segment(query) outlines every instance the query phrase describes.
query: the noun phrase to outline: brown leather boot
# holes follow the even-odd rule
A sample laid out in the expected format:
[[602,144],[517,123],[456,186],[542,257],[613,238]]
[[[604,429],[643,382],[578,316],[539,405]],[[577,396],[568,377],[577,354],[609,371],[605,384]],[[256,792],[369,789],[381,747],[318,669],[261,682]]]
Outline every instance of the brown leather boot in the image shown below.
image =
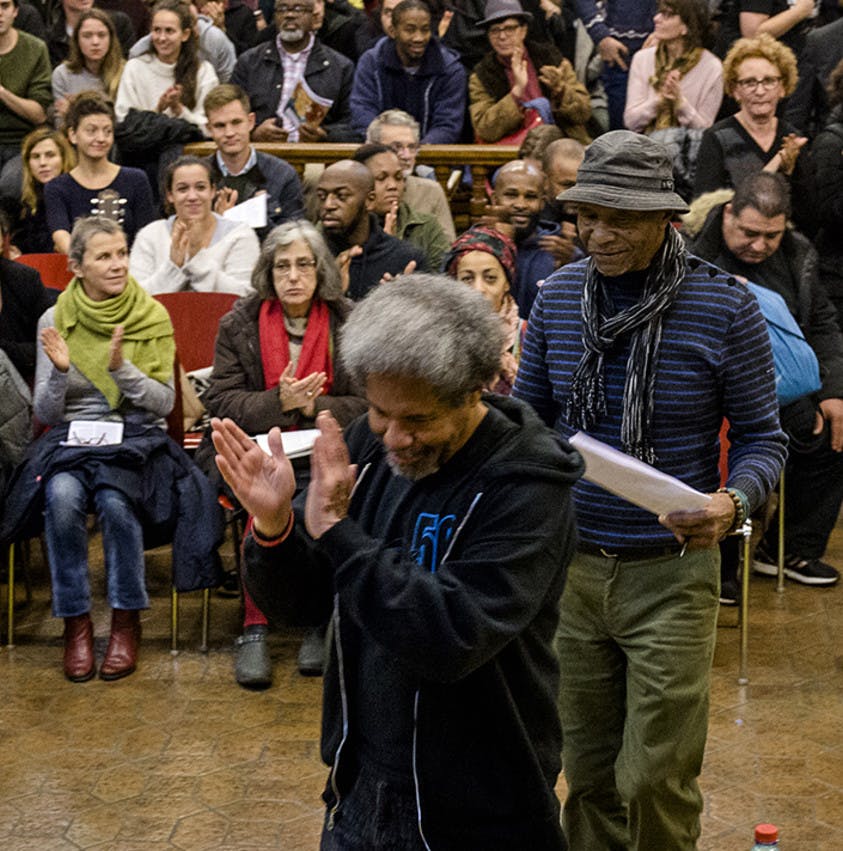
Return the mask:
[[82,615],[64,618],[65,627],[64,634],[64,658],[63,663],[65,676],[72,682],[84,682],[90,680],[96,672],[95,667],[93,629],[89,612]]
[[107,681],[116,680],[129,675],[135,671],[141,634],[139,611],[113,609],[112,616],[111,635],[104,660],[100,668],[100,678]]

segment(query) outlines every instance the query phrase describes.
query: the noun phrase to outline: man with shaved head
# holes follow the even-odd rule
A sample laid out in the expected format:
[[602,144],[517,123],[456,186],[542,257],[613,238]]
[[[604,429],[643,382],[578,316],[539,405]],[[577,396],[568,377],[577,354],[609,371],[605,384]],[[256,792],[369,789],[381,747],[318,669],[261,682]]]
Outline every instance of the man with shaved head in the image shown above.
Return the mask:
[[497,214],[503,222],[511,227],[517,248],[516,269],[517,274],[513,295],[518,305],[520,318],[527,319],[541,283],[554,272],[557,267],[571,258],[557,258],[555,252],[561,229],[558,224],[540,219],[544,203],[544,174],[538,166],[525,160],[514,160],[501,167],[495,178],[493,200],[498,209]]
[[374,214],[369,212],[368,206],[374,197],[374,180],[371,172],[364,164],[349,160],[342,160],[326,168],[319,179],[316,190],[320,226],[333,255],[345,262],[350,256],[347,295],[357,301],[381,281],[384,275],[395,276],[404,272],[428,271],[423,253],[418,249],[385,233]]

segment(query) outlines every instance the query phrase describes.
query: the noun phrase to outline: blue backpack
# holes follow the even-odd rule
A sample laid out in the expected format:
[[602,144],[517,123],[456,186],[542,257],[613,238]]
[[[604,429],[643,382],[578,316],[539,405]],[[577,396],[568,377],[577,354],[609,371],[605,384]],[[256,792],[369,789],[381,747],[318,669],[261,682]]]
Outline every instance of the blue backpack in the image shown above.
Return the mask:
[[767,324],[774,362],[777,395],[780,406],[784,406],[819,390],[821,386],[818,360],[782,297],[778,293],[748,281],[747,286],[755,296]]

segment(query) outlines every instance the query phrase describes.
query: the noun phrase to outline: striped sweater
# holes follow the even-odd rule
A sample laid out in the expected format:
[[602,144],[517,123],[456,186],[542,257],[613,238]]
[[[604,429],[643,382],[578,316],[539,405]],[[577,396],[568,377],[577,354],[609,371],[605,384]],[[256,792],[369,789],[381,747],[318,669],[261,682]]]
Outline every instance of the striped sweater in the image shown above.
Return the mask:
[[[761,505],[778,478],[785,456],[785,438],[779,427],[772,356],[765,323],[753,295],[719,269],[689,255],[686,276],[675,302],[664,317],[650,435],[657,455],[657,467],[705,493],[713,492],[719,485],[719,432],[724,415],[730,421],[729,485],[745,492],[753,509]],[[531,314],[513,395],[530,402],[543,420],[567,438],[576,431],[564,419],[571,378],[583,352],[581,333],[581,292],[587,259],[558,269],[542,286]],[[670,531],[658,524],[655,516],[582,479],[575,486],[575,502],[581,541],[605,547],[657,546],[675,541]],[[589,434],[619,449],[623,391],[629,344],[627,335],[605,359],[607,413]],[[617,312],[641,297],[642,274],[607,281],[608,294]]]

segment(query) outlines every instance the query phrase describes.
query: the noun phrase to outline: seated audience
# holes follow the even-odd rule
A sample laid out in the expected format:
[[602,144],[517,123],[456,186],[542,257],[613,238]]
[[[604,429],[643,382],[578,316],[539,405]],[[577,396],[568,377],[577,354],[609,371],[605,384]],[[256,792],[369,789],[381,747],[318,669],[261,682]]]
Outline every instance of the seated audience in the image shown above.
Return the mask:
[[500,371],[486,388],[492,392],[509,395],[515,379],[520,351],[522,322],[518,314],[518,308],[511,291],[515,281],[516,249],[511,239],[498,231],[483,225],[475,225],[463,233],[452,245],[444,260],[444,272],[483,295],[500,318],[504,334],[504,340]]
[[[840,572],[822,560],[843,500],[843,336],[819,273],[816,251],[805,237],[787,227],[791,210],[789,186],[783,175],[755,172],[739,184],[731,200],[715,205],[690,243],[692,253],[741,278],[777,292],[784,299],[819,361],[822,387],[818,395],[805,397],[781,409],[782,426],[789,436],[785,497],[785,576],[795,581],[814,586],[836,584]],[[756,552],[754,570],[767,575],[776,575],[776,523],[772,525]]]
[[735,43],[724,61],[724,85],[726,93],[735,99],[740,107],[737,113],[716,123],[705,132],[699,150],[695,174],[694,197],[721,188],[733,188],[747,174],[761,170],[792,175],[805,138],[797,136],[795,128],[776,116],[780,99],[793,93],[797,78],[796,60],[792,51],[767,34],[751,39],[741,39]]
[[393,150],[398,156],[405,174],[405,200],[410,207],[418,212],[432,214],[439,222],[447,238],[452,242],[456,236],[450,205],[443,189],[436,180],[426,179],[416,174],[416,156],[419,149],[420,127],[414,118],[401,110],[387,110],[374,119],[368,127],[366,133],[366,142],[386,145]]
[[423,0],[403,0],[393,10],[390,37],[383,39],[361,56],[356,68],[351,96],[352,121],[355,129],[362,137],[371,122],[386,109],[400,109],[412,115],[420,125],[421,144],[451,144],[460,142],[465,111],[466,89],[466,75],[458,54],[441,45],[432,35],[432,21],[430,9]]
[[556,124],[569,136],[585,143],[589,141],[585,126],[591,115],[590,97],[583,84],[578,81],[570,61],[564,58],[555,46],[540,42],[527,41],[528,24],[533,15],[524,11],[519,0],[499,0],[487,7],[487,16],[479,23],[486,31],[492,50],[474,67],[469,80],[469,109],[474,132],[478,139],[490,143],[508,141],[513,144],[519,144],[528,130],[539,123]]
[[[96,672],[88,562],[87,512],[96,511],[102,531],[108,602],[112,609],[111,636],[99,672],[102,680],[117,680],[135,671],[141,632],[140,612],[150,605],[144,577],[144,548],[173,540],[174,574],[183,569],[213,574],[217,535],[213,527],[213,492],[206,479],[163,430],[175,396],[173,380],[174,334],[167,312],[128,275],[128,247],[118,223],[98,217],[79,220],[73,228],[69,258],[75,277],[40,319],[34,404],[37,419],[52,427],[31,446],[12,479],[7,496],[3,536],[44,531],[52,582],[53,616],[64,618],[64,674],[71,682],[87,682]],[[107,442],[103,437],[105,425],[122,426],[122,438]],[[96,453],[63,444],[97,444]]]
[[[339,271],[320,233],[307,221],[293,221],[274,229],[264,243],[252,276],[253,294],[239,302],[220,322],[211,379],[202,399],[211,416],[230,418],[249,434],[265,433],[277,426],[283,431],[315,427],[315,418],[320,411],[329,411],[343,428],[367,407],[360,388],[353,383],[341,364],[341,328],[352,306],[343,296]],[[272,670],[266,641],[267,620],[244,589],[245,615],[243,635],[238,639],[235,669],[237,682],[246,687],[258,688],[270,685]],[[298,662],[302,673],[321,673],[325,629],[320,629],[305,642]],[[206,438],[197,453],[197,463],[218,480],[210,440]],[[300,487],[308,480],[310,458],[293,461]]]
[[[56,14],[47,34],[47,43],[51,65],[55,68],[69,57],[72,34],[78,25],[82,14],[92,11],[94,0],[59,0]],[[135,41],[135,33],[130,18],[121,11],[114,10],[106,13],[111,17],[123,58],[127,56],[130,48]]]
[[796,127],[798,132],[807,133],[813,136],[824,126],[831,107],[827,99],[826,92],[832,71],[843,58],[843,18],[810,32],[807,36],[805,48],[800,58],[799,69],[799,79],[793,95],[786,101],[784,116],[789,123]]
[[815,192],[811,199],[817,209],[817,216],[820,227],[816,240],[816,245],[820,258],[820,266],[826,288],[837,311],[838,323],[843,329],[843,157],[843,58],[831,74],[828,86],[828,102],[831,108],[828,123],[815,139],[811,151],[814,168],[814,180]]
[[138,231],[156,218],[151,187],[144,171],[127,166],[119,166],[108,160],[113,145],[115,117],[112,102],[99,92],[83,92],[72,99],[66,114],[66,132],[77,153],[77,165],[68,173],[55,177],[44,189],[48,227],[52,235],[55,251],[67,254],[73,223],[79,218],[95,215],[113,219],[119,223],[130,245]]
[[63,132],[42,126],[28,134],[23,141],[21,148],[23,169],[21,203],[17,205],[18,217],[13,226],[11,253],[12,258],[22,253],[49,253],[54,251],[53,239],[47,223],[47,213],[44,198],[44,185],[54,178],[70,171],[75,161],[74,153]]
[[428,269],[439,269],[450,244],[434,215],[414,211],[404,200],[405,176],[400,162],[393,150],[383,145],[367,144],[355,151],[353,159],[364,164],[371,171],[374,178],[374,198],[369,208],[377,216],[386,233],[410,244],[423,251]]
[[198,57],[198,48],[189,6],[180,0],[157,0],[153,8],[150,44],[147,52],[127,61],[118,90],[115,106],[118,121],[124,121],[130,109],[159,113],[184,120],[204,131],[206,120],[202,107],[206,94],[219,82],[212,66]]
[[542,221],[540,217],[544,204],[544,175],[538,168],[524,161],[516,160],[503,165],[495,177],[493,197],[495,215],[511,230],[517,250],[516,263],[516,277],[512,289],[521,317],[527,319],[540,286],[558,267],[571,260],[574,247],[570,238],[562,235],[560,226],[554,222]]
[[[0,347],[24,381],[31,387],[35,374],[37,326],[39,318],[55,302],[59,292],[44,286],[37,271],[25,265],[0,257]],[[0,211],[0,235],[5,239],[9,234],[9,221],[5,214]]]
[[[269,44],[260,44],[242,54],[238,59],[231,80],[249,94],[257,125],[251,137],[256,141],[325,142],[357,141],[351,123],[350,100],[354,69],[350,60],[323,44],[313,34],[314,0],[278,0],[275,9],[275,23],[278,32],[277,41]],[[300,83],[304,83],[321,99],[331,103],[327,108],[311,102]],[[288,109],[292,98],[296,107]]]
[[[234,46],[224,31],[215,25],[213,19],[207,15],[197,11],[197,4],[191,4],[190,11],[194,33],[197,39],[198,55],[200,60],[207,61],[213,68],[220,82],[228,82],[236,61],[236,54]],[[129,54],[132,58],[140,56],[149,51],[152,36],[146,35],[133,45]]]
[[229,292],[244,295],[251,293],[250,279],[252,270],[259,255],[259,241],[249,225],[224,219],[211,209],[215,192],[208,162],[193,156],[181,156],[167,168],[164,185],[168,207],[175,212],[166,219],[151,222],[138,233],[131,250],[130,267],[132,273],[150,294],[190,290],[204,292]]
[[259,237],[264,237],[270,229],[286,221],[303,218],[304,210],[301,186],[296,170],[282,159],[256,150],[250,143],[250,135],[255,123],[255,114],[249,111],[249,98],[243,90],[231,84],[222,84],[211,90],[205,99],[204,105],[209,133],[218,150],[208,160],[217,194],[214,206],[215,212],[220,213],[259,194],[266,195],[267,226],[256,230]]
[[714,123],[723,97],[722,64],[716,56],[704,48],[709,30],[708,10],[705,0],[663,0],[654,18],[655,46],[641,48],[633,57],[630,65],[623,125],[632,131],[645,133],[675,127],[698,129],[710,127]]
[[111,16],[101,10],[94,8],[81,14],[71,36],[68,58],[52,71],[52,84],[54,120],[57,126],[63,125],[70,98],[80,92],[99,90],[113,101],[116,95],[125,62]]
[[344,290],[351,299],[360,300],[386,276],[392,277],[418,269],[428,271],[423,252],[384,232],[375,214],[369,212],[369,205],[374,201],[374,178],[367,166],[352,160],[342,160],[327,167],[319,178],[316,194],[319,205],[319,222],[327,243],[347,279],[344,283]]
[[20,199],[22,172],[21,145],[24,137],[36,127],[46,122],[46,111],[52,101],[49,58],[43,41],[27,33],[19,31],[14,25],[19,7],[19,1],[5,2],[0,19],[0,56],[2,60],[2,77],[0,81],[0,198],[16,202]]

